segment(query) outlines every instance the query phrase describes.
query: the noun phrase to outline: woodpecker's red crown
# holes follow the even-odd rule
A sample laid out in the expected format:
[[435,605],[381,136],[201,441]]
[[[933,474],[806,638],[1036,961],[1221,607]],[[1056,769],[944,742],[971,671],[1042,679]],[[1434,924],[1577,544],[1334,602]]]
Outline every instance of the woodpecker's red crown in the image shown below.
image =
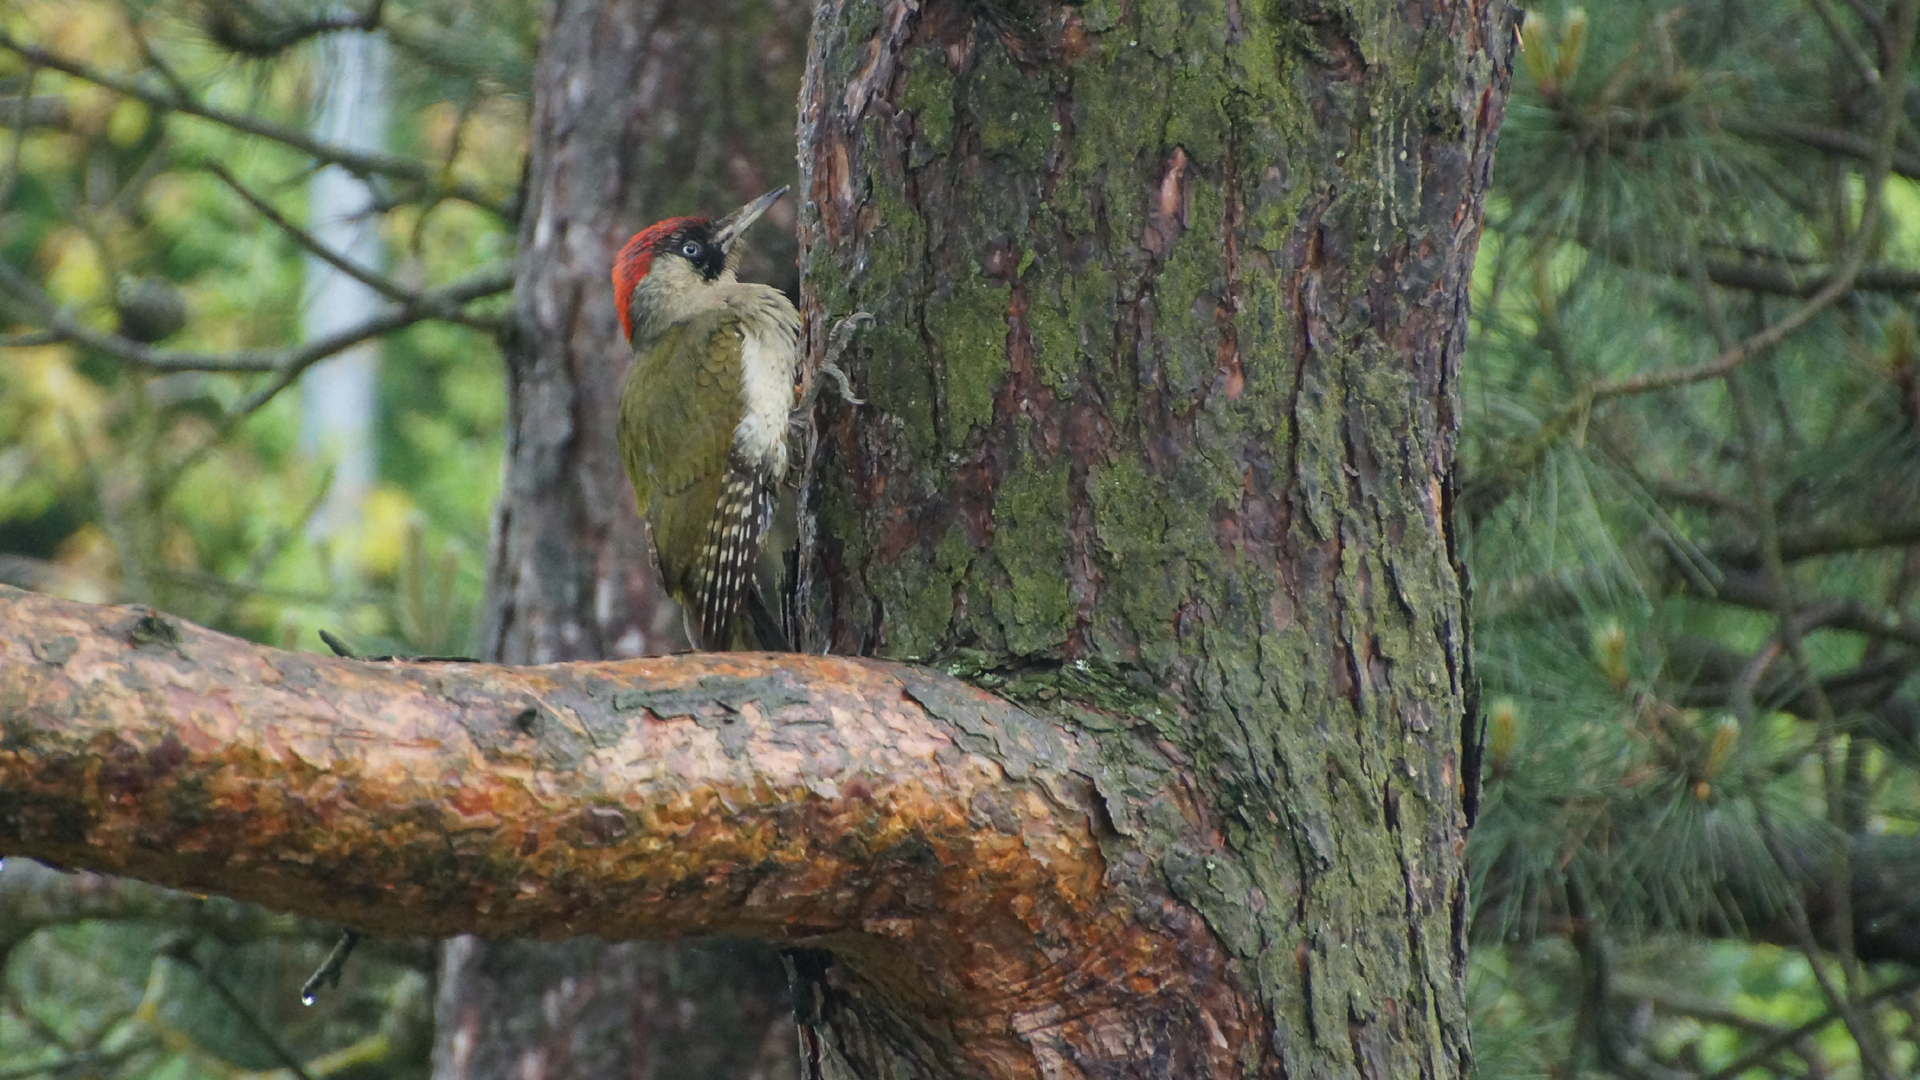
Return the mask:
[[[633,329],[630,308],[634,288],[648,274],[657,255],[668,253],[688,258],[710,279],[716,277],[724,266],[725,254],[713,240],[713,228],[710,219],[695,217],[676,217],[663,220],[635,234],[617,254],[612,270],[617,312],[624,336],[631,341]],[[709,273],[707,263],[718,263]],[[689,255],[688,246],[693,245],[696,249]]]
[[666,219],[634,235],[616,256],[611,276],[616,292],[616,307],[625,337],[631,342],[634,327],[631,309],[635,287],[648,276],[657,255],[684,259],[709,283],[717,281],[726,271],[738,237],[789,189],[785,185],[758,198],[716,221],[697,217],[677,217]]

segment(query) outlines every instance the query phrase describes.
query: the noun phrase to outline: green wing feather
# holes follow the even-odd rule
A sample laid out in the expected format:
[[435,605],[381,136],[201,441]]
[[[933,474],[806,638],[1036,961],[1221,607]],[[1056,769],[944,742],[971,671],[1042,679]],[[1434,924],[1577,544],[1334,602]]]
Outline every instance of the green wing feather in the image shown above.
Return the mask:
[[618,435],[626,470],[634,486],[638,509],[649,526],[665,588],[685,608],[692,610],[700,585],[702,552],[708,541],[709,525],[719,501],[735,429],[742,412],[739,352],[744,333],[739,317],[722,308],[672,325],[636,355],[622,391]]

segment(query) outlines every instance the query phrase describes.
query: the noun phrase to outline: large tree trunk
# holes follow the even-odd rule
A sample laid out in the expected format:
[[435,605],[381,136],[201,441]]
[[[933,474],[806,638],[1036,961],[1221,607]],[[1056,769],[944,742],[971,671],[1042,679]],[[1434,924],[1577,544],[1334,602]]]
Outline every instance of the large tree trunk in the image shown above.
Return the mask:
[[[630,357],[620,340],[607,274],[613,254],[634,230],[670,213],[716,213],[792,179],[791,134],[808,14],[802,3],[554,0],[548,4],[538,66],[514,308],[516,333],[505,345],[509,393],[509,451],[496,525],[482,648],[489,660],[532,663],[656,654],[684,647],[677,616],[660,592],[614,439],[614,408]],[[437,1014],[436,1080],[594,1080],[610,1076],[688,1080],[791,1076],[796,1069],[784,976],[773,950],[754,945],[499,941],[460,938],[446,946]],[[791,287],[797,279],[793,245],[775,240],[757,251],[748,271]]]
[[[736,932],[790,945],[806,1067],[825,1077],[1461,1077],[1466,1066],[1461,718],[1469,685],[1460,580],[1448,533],[1455,383],[1468,281],[1513,37],[1507,5],[1450,0],[1062,6],[892,1],[818,9],[801,116],[808,318],[816,350],[828,319],[862,306],[879,319],[848,364],[869,404],[828,412],[806,490],[819,524],[803,566],[817,643],[926,665],[748,654],[534,668],[366,664],[274,653],[146,614],[0,593],[17,630],[0,620],[0,844],[18,852],[240,895],[370,928],[663,937]],[[698,45],[649,56],[650,26],[555,0],[542,67],[511,380],[514,428],[489,648],[502,659],[544,661],[619,652],[643,605],[625,574],[640,559],[603,425],[618,365],[602,280],[648,72],[702,69]],[[619,961],[459,947],[449,955],[442,1077],[643,1072],[632,1028],[561,1025],[581,988],[641,988]]]
[[[1166,884],[1180,903],[1138,912],[1143,923],[1197,917],[1196,967],[1213,964],[1241,1013],[1211,1017],[1196,999],[1147,996],[1109,1012],[1066,1007],[1049,982],[1006,1034],[1021,1071],[1127,1075],[1457,1076],[1467,1067],[1460,721],[1469,683],[1460,573],[1449,531],[1456,383],[1472,264],[1513,45],[1513,9],[1500,1],[1023,4],[821,3],[802,102],[804,308],[817,343],[824,320],[860,307],[877,316],[854,373],[870,404],[838,415],[823,437],[810,491],[820,525],[809,563],[819,636],[835,652],[913,659],[960,669],[1097,740],[1109,760],[1178,777],[1176,802],[1159,783],[1101,791],[1110,821],[1097,825],[1113,876]],[[937,1048],[952,1018],[902,1017],[900,995],[843,962],[815,965],[810,1050],[866,1076],[964,1076]]]

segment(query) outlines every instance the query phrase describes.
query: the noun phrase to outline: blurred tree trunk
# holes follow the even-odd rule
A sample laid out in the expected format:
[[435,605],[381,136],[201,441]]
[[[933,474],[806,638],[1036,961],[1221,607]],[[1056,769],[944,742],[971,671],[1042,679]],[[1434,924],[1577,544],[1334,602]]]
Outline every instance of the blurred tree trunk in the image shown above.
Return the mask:
[[[485,658],[513,664],[660,654],[682,647],[677,619],[663,602],[614,444],[614,409],[629,359],[615,319],[608,274],[613,254],[636,228],[673,213],[718,213],[793,178],[792,131],[809,12],[799,3],[555,0],[546,6],[521,217],[513,338],[504,343],[510,396],[507,465],[496,523],[482,647]],[[486,941],[466,936],[446,945],[437,1010],[436,1080],[789,1077],[794,1074],[794,1042],[783,973],[772,949],[760,945]],[[792,288],[797,275],[791,241],[765,241],[745,272]],[[792,210],[784,210],[760,236],[791,235]]]
[[[831,319],[857,309],[877,316],[850,368],[867,405],[836,412],[824,431],[809,488],[818,530],[807,564],[816,646],[944,666],[1048,715],[1142,777],[1168,769],[1191,800],[1170,806],[1154,783],[1102,791],[1110,885],[1139,872],[1170,887],[1183,909],[1140,919],[1201,919],[1191,970],[1224,951],[1225,970],[1104,1013],[1067,988],[1007,1031],[1010,1075],[1459,1077],[1467,1066],[1461,719],[1470,689],[1461,581],[1450,530],[1457,383],[1471,270],[1514,44],[1514,9],[1496,0],[1026,4],[888,1],[819,7],[802,101],[804,311],[816,347]],[[804,1057],[825,1076],[966,1076],[954,1050],[987,1055],[960,1020],[929,1027],[897,988],[825,955],[799,964]]]
[[[368,341],[314,366],[300,377],[301,449],[331,471],[326,499],[306,526],[310,536],[341,541],[360,530],[366,501],[377,481],[380,343]],[[322,39],[318,55],[322,71],[313,127],[320,140],[372,152],[385,152],[389,109],[391,56],[385,36],[377,32],[347,31]],[[386,264],[377,196],[371,183],[337,165],[316,170],[309,180],[309,231],[323,244],[361,266],[379,270]],[[380,310],[385,301],[375,290],[311,254],[306,257],[302,328],[306,341],[318,340],[366,321]],[[362,573],[349,560],[335,565],[335,572]]]

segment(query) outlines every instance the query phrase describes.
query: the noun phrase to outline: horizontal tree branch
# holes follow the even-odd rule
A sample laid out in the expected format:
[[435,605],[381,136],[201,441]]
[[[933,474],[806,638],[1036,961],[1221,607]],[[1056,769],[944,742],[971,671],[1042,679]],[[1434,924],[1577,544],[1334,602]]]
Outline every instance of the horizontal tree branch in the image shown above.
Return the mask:
[[[1804,630],[1819,628],[1833,628],[1920,646],[1920,618],[1895,610],[1848,598],[1796,598],[1793,609]],[[1780,600],[1759,573],[1727,573],[1715,586],[1714,598],[1743,607],[1767,611],[1780,611]]]
[[510,221],[514,216],[513,207],[498,202],[468,181],[445,178],[437,170],[417,160],[375,151],[362,151],[314,139],[299,129],[249,114],[233,112],[205,104],[171,86],[163,90],[143,86],[136,80],[102,71],[82,62],[18,40],[0,27],[0,46],[22,57],[31,64],[54,70],[140,101],[155,108],[183,113],[288,146],[323,163],[338,165],[359,176],[382,175],[414,183],[440,197],[457,198],[489,210]]
[[366,341],[428,319],[466,320],[451,317],[466,303],[511,289],[513,269],[510,261],[491,264],[453,282],[417,293],[415,301],[384,311],[359,324],[290,348],[238,350],[230,353],[202,353],[158,348],[89,327],[57,304],[16,268],[0,259],[0,291],[13,298],[56,335],[154,372],[278,372],[282,378],[273,380],[272,393],[276,393],[312,364]]
[[1158,915],[1177,906],[1155,877],[1107,860],[1095,824],[1109,821],[1096,757],[1083,736],[943,674],[899,664],[815,655],[717,654],[520,668],[470,663],[375,663],[262,648],[138,608],[97,607],[0,587],[0,851],[239,898],[380,934],[591,935],[612,939],[730,934],[827,947],[908,999],[988,1012],[949,1016],[961,1044],[1016,1036],[1012,1016],[1069,998],[1087,1013],[1056,1022],[1082,1026],[1117,1004],[1176,994],[1199,1000],[1228,1032],[1249,1029],[1202,922]]
[[[1827,267],[1807,272],[1797,272],[1783,264],[1752,261],[1714,261],[1706,264],[1707,277],[1716,285],[1748,291],[1809,298],[1834,280],[1835,272]],[[1920,292],[1920,271],[1891,266],[1866,266],[1861,269],[1852,282],[1854,291],[1877,292]]]
[[[1733,120],[1724,124],[1728,130],[1744,136],[1793,143],[1810,148],[1866,162],[1874,161],[1878,149],[1873,139],[1869,136],[1807,123],[1782,121],[1750,122]],[[1896,150],[1889,152],[1890,170],[1896,174],[1911,179],[1920,179],[1920,156]]]

